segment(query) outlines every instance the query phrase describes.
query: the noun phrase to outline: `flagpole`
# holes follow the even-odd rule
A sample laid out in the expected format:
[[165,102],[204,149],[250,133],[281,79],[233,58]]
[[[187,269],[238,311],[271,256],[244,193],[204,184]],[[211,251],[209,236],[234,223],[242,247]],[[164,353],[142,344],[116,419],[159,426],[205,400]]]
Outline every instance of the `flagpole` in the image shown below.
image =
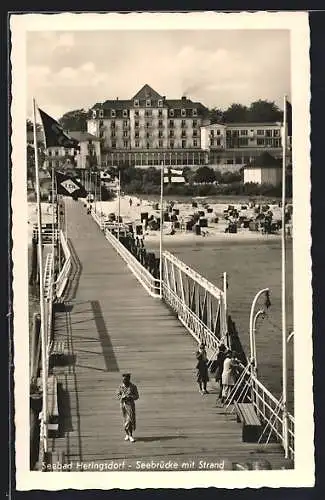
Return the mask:
[[38,248],[39,270],[40,303],[41,327],[41,346],[42,368],[42,406],[41,429],[41,435],[43,438],[43,449],[44,453],[47,453],[47,412],[48,414],[47,405],[47,347],[45,325],[44,293],[43,257],[42,234],[42,226],[41,205],[40,194],[39,173],[38,156],[36,126],[36,106],[35,99],[33,99],[33,133],[34,143],[35,165],[35,172],[36,190],[38,214]]
[[162,286],[163,282],[162,278],[163,266],[162,256],[163,250],[163,195],[164,173],[164,162],[161,162],[161,184],[160,205],[160,241],[159,254],[160,260],[159,264],[160,272],[160,298],[162,298]]
[[118,184],[119,182],[118,189],[118,241],[120,238],[120,204],[121,186],[121,172],[119,168],[119,177]]
[[281,262],[282,263],[281,270],[281,293],[282,315],[282,388],[283,410],[283,443],[285,454],[285,458],[288,458],[289,451],[288,434],[288,424],[287,401],[287,345],[286,322],[286,244],[285,221],[286,176],[286,158],[287,126],[287,97],[285,94],[284,99],[283,133],[282,142],[283,149],[282,154],[282,220],[281,243],[281,251],[282,255]]

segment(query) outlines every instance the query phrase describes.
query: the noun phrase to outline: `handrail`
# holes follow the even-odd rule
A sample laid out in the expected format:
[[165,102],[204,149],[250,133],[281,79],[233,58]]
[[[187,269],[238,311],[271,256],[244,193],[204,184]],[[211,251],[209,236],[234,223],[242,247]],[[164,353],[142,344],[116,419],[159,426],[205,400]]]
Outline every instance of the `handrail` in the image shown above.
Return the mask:
[[71,258],[71,253],[68,246],[65,236],[62,230],[60,232],[60,240],[61,246],[64,252],[65,260],[64,264],[58,276],[56,283],[56,297],[61,298],[63,294],[67,284],[69,277],[72,265]]
[[110,230],[106,229],[105,232],[105,237],[111,244],[127,264],[129,268],[134,275],[151,296],[155,298],[159,297],[160,289],[160,283],[159,279],[157,279],[145,268],[142,265],[116,237],[112,233]]

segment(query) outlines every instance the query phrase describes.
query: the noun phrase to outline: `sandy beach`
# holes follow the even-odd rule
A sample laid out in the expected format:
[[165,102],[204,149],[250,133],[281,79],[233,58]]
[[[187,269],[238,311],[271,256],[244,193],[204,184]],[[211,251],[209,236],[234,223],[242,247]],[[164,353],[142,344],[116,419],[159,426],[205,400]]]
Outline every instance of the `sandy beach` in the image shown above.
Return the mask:
[[[238,227],[237,233],[231,233],[225,232],[229,222],[224,218],[224,210],[228,209],[228,204],[222,203],[209,203],[209,209],[213,211],[207,214],[207,208],[204,200],[197,202],[197,207],[192,207],[192,199],[186,203],[174,201],[173,209],[179,210],[178,220],[183,222],[187,220],[197,211],[204,211],[208,226],[201,228],[201,234],[197,236],[193,230],[187,231],[184,229],[176,229],[175,234],[170,234],[170,223],[164,223],[164,238],[166,241],[171,240],[174,242],[188,242],[201,240],[205,239],[211,241],[229,240],[234,241],[272,240],[280,238],[280,231],[276,234],[263,234],[259,231],[250,231],[249,228]],[[148,216],[160,217],[160,213],[155,206],[156,204],[151,201],[132,196],[121,196],[120,203],[120,213],[123,223],[132,223],[141,224],[141,213],[148,213]],[[92,203],[93,208],[99,216],[107,217],[113,212],[117,218],[118,212],[118,199],[110,201]],[[144,239],[149,242],[153,242],[159,239],[160,234],[159,230],[153,230],[147,229],[144,233]],[[254,209],[248,208],[242,209],[242,204],[233,204],[232,206],[242,215],[250,218],[254,216]],[[281,209],[276,205],[269,205],[273,215],[273,220],[281,220]],[[214,222],[217,217],[219,222]]]

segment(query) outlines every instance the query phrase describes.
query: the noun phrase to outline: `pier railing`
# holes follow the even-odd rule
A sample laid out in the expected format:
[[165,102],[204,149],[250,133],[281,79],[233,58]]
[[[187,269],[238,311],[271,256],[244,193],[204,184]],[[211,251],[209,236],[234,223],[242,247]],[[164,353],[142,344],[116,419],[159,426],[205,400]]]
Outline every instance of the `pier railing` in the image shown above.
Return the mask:
[[67,284],[71,270],[72,263],[71,258],[71,253],[63,231],[61,229],[59,236],[60,243],[64,254],[64,263],[62,268],[58,276],[56,283],[56,297],[60,299],[63,294]]
[[[221,342],[227,344],[228,340],[227,329],[227,315],[224,292],[200,275],[168,251],[163,252],[163,269],[162,292],[160,296],[160,283],[128,250],[114,235],[107,227],[104,232],[106,238],[124,260],[135,276],[151,296],[156,297],[161,296],[171,309],[175,311],[180,321],[191,334],[197,342],[204,342],[209,350],[209,357],[214,356]],[[260,382],[256,376],[249,374],[245,381],[248,390],[247,395],[253,404],[257,414],[263,423],[265,428],[282,443],[284,443],[284,415],[282,403]],[[294,459],[294,447],[295,421],[293,416],[288,414],[288,430],[289,452],[290,458]],[[103,228],[99,218],[96,214],[92,214],[98,225]]]
[[134,275],[137,279],[152,297],[159,297],[160,291],[160,281],[155,278],[126,248],[113,234],[109,229],[105,229],[104,233],[106,238],[111,244],[127,264],[129,268]]

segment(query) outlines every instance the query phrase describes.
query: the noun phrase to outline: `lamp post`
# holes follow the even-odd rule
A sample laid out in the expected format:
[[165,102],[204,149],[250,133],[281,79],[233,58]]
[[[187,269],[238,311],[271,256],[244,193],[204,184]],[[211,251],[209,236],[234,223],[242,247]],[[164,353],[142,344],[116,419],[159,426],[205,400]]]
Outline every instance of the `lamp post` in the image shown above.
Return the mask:
[[261,290],[256,294],[252,303],[250,314],[249,332],[250,334],[250,360],[252,363],[252,374],[256,374],[256,337],[256,322],[259,316],[265,313],[264,309],[261,309],[254,315],[256,305],[260,297],[264,294],[266,295],[266,301],[265,305],[267,308],[270,306],[269,293],[269,287]]

